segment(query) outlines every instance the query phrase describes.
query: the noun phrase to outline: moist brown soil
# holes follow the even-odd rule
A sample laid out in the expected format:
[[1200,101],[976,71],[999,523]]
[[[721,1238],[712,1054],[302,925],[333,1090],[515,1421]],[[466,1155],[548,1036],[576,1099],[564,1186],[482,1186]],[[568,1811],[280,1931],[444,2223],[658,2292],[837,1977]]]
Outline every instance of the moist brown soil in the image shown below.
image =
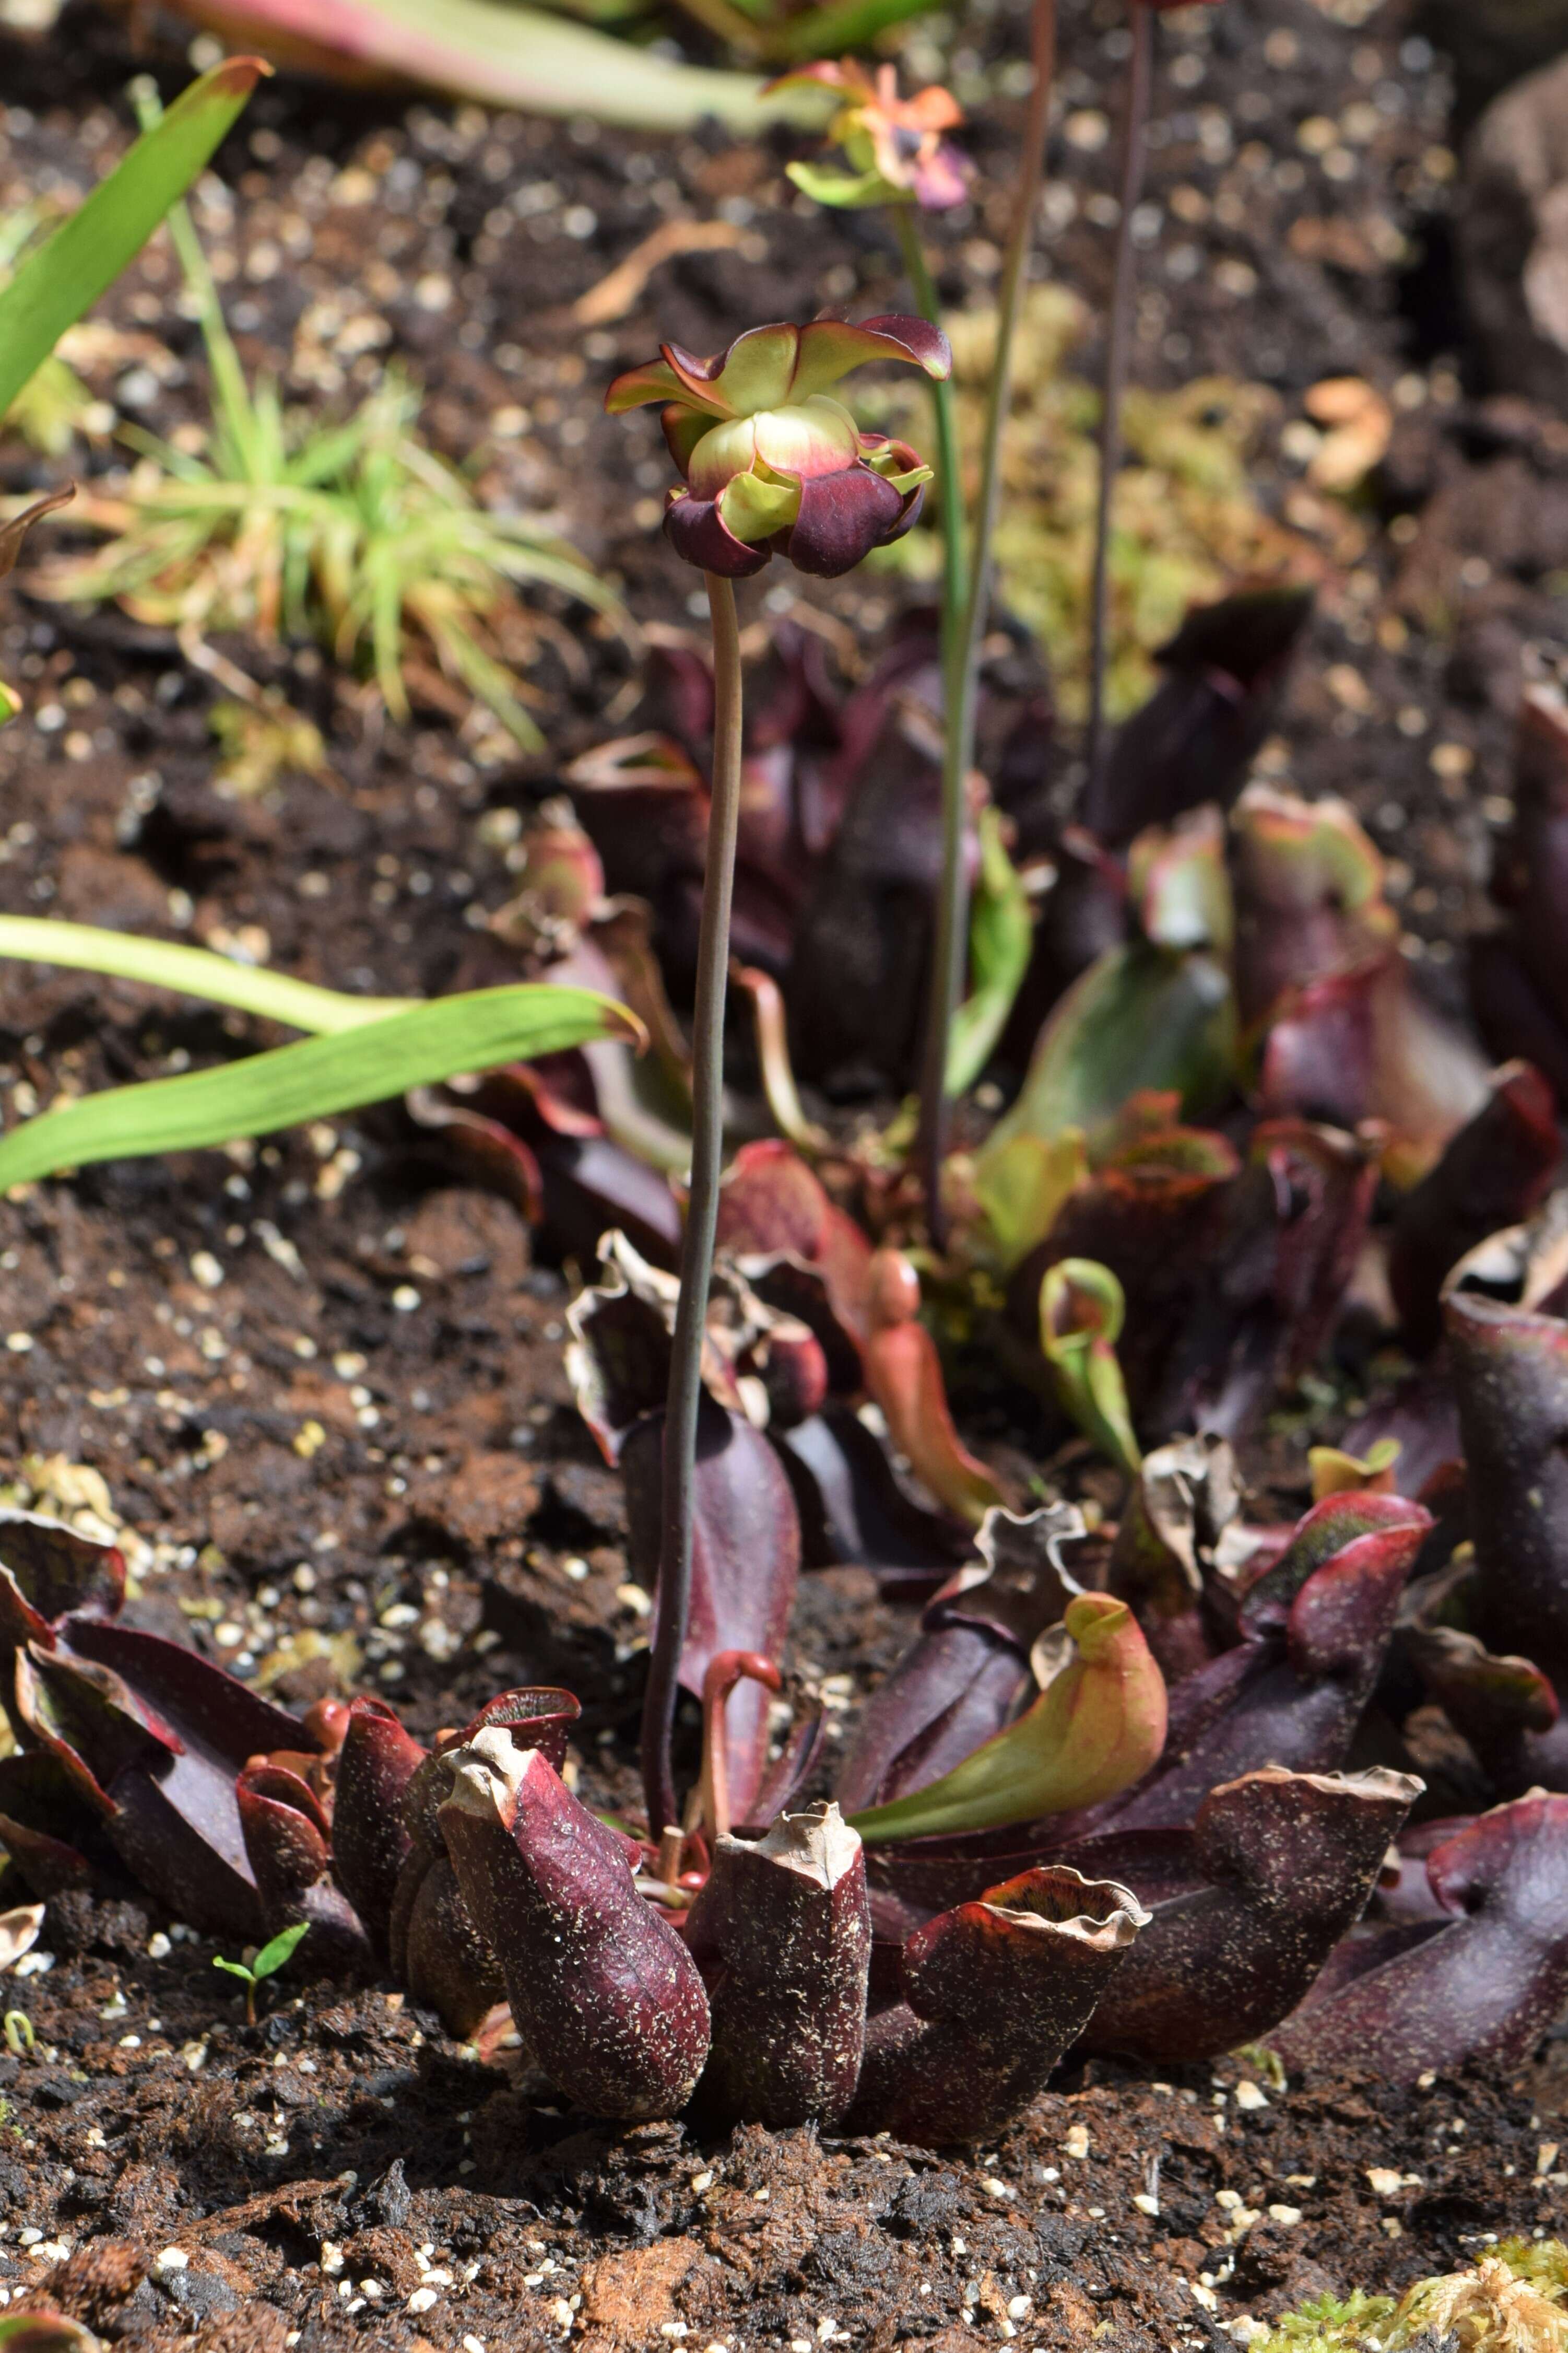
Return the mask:
[[[1324,2288],[1393,2287],[1468,2259],[1489,2235],[1561,2228],[1562,2043],[1518,2082],[1440,2081],[1415,2093],[1310,2080],[1241,2105],[1236,2063],[1158,2084],[1099,2065],[1067,2078],[995,2148],[963,2156],[749,2130],[711,2147],[675,2125],[611,2131],[471,2062],[396,1994],[285,1979],[250,2030],[210,1944],[129,1904],[51,1906],[48,1968],[13,1984],[37,2048],[0,2063],[0,2285],[46,2294],[113,2340],[265,2353],[285,2344],[511,2348],[580,2337],[596,2345],[1194,2344]],[[132,1544],[134,1621],[180,1635],[293,1704],[369,1684],[427,1735],[510,1683],[559,1680],[581,1694],[584,1792],[630,1804],[647,1597],[626,1580],[620,1495],[572,1408],[559,1348],[571,1280],[505,1202],[460,1187],[392,1109],[247,1150],[109,1166],[0,1202],[0,1474],[47,1508],[110,1507]],[[1459,932],[1481,913],[1489,830],[1506,819],[1508,737],[1523,647],[1568,639],[1552,572],[1564,541],[1564,429],[1471,379],[1447,275],[1446,79],[1395,1],[1234,0],[1173,21],[1153,164],[1138,366],[1153,382],[1228,371],[1271,382],[1288,417],[1323,374],[1358,373],[1397,399],[1391,457],[1356,509],[1319,499],[1284,460],[1263,463],[1259,493],[1323,550],[1326,592],[1282,724],[1276,772],[1349,797],[1391,856],[1412,959],[1452,996]],[[663,333],[706,351],[758,319],[899,301],[893,251],[876,222],[787,211],[778,149],[664,141],[310,90],[284,79],[263,90],[222,161],[240,209],[200,207],[246,359],[322,402],[365,385],[395,356],[423,376],[431,436],[499,497],[554,508],[646,621],[685,622],[691,586],[650,527],[666,472],[650,426],[600,417],[601,385]],[[431,710],[400,731],[310,652],[229,649],[319,720],[333,769],[244,801],[215,789],[210,686],[157,631],[15,597],[0,638],[31,708],[0,742],[0,907],[243,945],[300,976],[379,994],[449,989],[509,888],[515,813],[635,707],[634,664],[611,633],[559,628],[534,670],[551,756],[518,764]],[[54,1096],[221,1057],[257,1026],[79,976],[8,965],[0,978],[0,1082],[8,1123]],[[89,181],[123,134],[120,87],[140,61],[104,18],[73,8],[47,50],[5,46],[4,196]],[[1110,239],[1095,211],[1116,162],[1091,118],[1115,106],[1121,9],[1068,8],[1047,268],[1098,298]],[[122,334],[92,387],[164,433],[204,413],[199,351],[158,248],[105,306]],[[885,1670],[910,1630],[860,1570],[808,1579],[789,1662],[792,1694],[836,1711]],[[940,232],[947,298],[982,300],[995,273],[1014,99],[978,104],[976,200]],[[625,320],[584,334],[569,307],[662,220],[720,213],[738,245],[673,261]],[[861,659],[892,621],[897,587],[873,578],[809,593]],[[967,1376],[962,1392],[1015,1466],[1043,1451],[1035,1409]],[[1022,46],[1014,7],[964,28],[951,67],[966,97]],[[1283,1512],[1305,1498],[1299,1450],[1252,1465]],[[11,488],[57,478],[7,447]],[[1071,792],[1070,745],[1049,790]]]

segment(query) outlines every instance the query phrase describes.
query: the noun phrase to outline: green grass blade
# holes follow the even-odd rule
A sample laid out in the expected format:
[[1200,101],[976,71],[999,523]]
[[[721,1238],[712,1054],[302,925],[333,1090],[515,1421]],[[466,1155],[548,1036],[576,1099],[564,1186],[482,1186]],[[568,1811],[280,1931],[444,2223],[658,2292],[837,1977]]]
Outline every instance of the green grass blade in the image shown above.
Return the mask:
[[48,918],[0,915],[0,956],[91,971],[202,998],[319,1034],[344,1031],[408,1008],[413,1000],[352,996],[237,962],[204,949]]
[[120,164],[50,238],[29,257],[0,294],[0,414],[5,412],[66,330],[91,307],[144,244],[174,203],[197,177],[241,111],[265,67],[256,58],[231,58],[184,90],[156,129],[142,135]]
[[0,1188],[100,1161],[212,1146],[354,1110],[457,1075],[565,1050],[599,1038],[643,1039],[635,1015],[595,992],[544,984],[524,984],[451,996],[395,1013],[346,1033],[312,1038],[218,1068],[99,1092],[43,1113],[0,1139]]

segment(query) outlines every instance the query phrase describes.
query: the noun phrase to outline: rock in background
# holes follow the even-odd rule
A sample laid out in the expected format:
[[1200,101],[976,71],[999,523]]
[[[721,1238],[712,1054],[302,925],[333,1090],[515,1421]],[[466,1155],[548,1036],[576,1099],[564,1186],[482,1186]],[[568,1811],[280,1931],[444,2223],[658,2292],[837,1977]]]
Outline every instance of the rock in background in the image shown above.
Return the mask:
[[[1568,55],[1513,85],[1488,107],[1472,133],[1466,151],[1464,194],[1457,226],[1465,300],[1491,389],[1523,396],[1568,414]],[[1568,38],[1568,5],[1528,0],[1534,14],[1560,20]],[[1500,14],[1511,13],[1508,0],[1491,0]],[[1528,13],[1523,0],[1517,0],[1517,14]]]

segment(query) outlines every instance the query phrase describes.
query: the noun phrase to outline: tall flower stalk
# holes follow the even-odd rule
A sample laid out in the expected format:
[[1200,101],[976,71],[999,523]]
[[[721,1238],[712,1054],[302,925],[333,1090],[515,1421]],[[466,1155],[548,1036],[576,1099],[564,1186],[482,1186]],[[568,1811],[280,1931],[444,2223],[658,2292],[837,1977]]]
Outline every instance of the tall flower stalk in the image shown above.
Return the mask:
[[1087,735],[1088,793],[1092,798],[1103,763],[1105,744],[1105,692],[1109,654],[1110,546],[1115,491],[1122,456],[1122,411],[1131,351],[1136,271],[1134,216],[1142,196],[1147,164],[1149,116],[1155,34],[1156,0],[1132,0],[1131,17],[1132,44],[1127,81],[1121,200],[1100,419],[1100,477],[1094,544],[1090,619],[1089,691]]
[[948,1135],[948,1070],[953,1018],[962,988],[968,927],[968,880],[963,853],[968,780],[974,758],[979,656],[989,606],[993,543],[1000,489],[1002,436],[1010,407],[1015,336],[1045,164],[1056,49],[1056,0],[1035,0],[1031,29],[1032,87],[1021,148],[1011,223],[999,291],[996,343],[982,442],[980,483],[963,610],[948,668],[948,692],[942,777],[943,849],[922,1067],[918,1150],[932,1239],[940,1247],[946,1238],[940,1184]]
[[693,1127],[690,1183],[663,1440],[660,1545],[657,1607],[642,1729],[642,1767],[651,1833],[679,1841],[679,1810],[671,1761],[671,1735],[690,1609],[695,1472],[704,1329],[713,1257],[722,1145],[722,1049],[735,852],[740,804],[742,698],[734,579],[760,572],[776,553],[806,573],[837,577],[912,525],[931,472],[908,445],[862,431],[827,389],[862,362],[887,357],[919,365],[935,381],[951,374],[951,354],[939,328],[900,315],[853,325],[831,321],[752,329],[711,359],[665,343],[659,359],[616,379],[605,397],[612,414],[658,400],[666,443],[684,480],[667,503],[665,532],[679,555],[703,571],[710,615],[716,711],[710,813],[692,1037]]
[[693,1537],[693,1491],[703,1337],[717,1221],[722,1145],[722,1049],[734,864],[741,796],[742,698],[738,617],[731,579],[708,572],[704,576],[710,619],[715,707],[711,786],[693,1022],[692,1134],[689,1190],[663,1440],[663,1519],[658,1580],[659,1615],[645,1702],[641,1759],[652,1829],[658,1832],[679,1819],[669,1759],[679,1666],[687,1641]]

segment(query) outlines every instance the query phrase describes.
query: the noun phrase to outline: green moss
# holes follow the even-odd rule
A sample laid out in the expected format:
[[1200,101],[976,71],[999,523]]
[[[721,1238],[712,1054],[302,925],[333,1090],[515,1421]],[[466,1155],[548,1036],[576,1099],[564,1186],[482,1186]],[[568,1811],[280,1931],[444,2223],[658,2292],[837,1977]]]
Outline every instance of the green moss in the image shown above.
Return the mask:
[[[1209,376],[1163,393],[1131,387],[1124,406],[1125,464],[1119,481],[1110,551],[1111,646],[1109,699],[1113,716],[1137,706],[1153,681],[1149,652],[1171,635],[1192,603],[1221,593],[1241,577],[1312,576],[1321,562],[1307,541],[1272,519],[1254,495],[1250,464],[1278,418],[1277,398],[1266,386]],[[1065,288],[1050,284],[1031,290],[1020,324],[994,551],[1007,607],[1036,632],[1048,653],[1063,708],[1080,716],[1085,704],[1089,589],[1098,480],[1099,391],[1068,365],[1090,330],[1088,307]],[[983,410],[994,350],[995,313],[973,311],[949,318],[968,497],[975,492]],[[860,415],[928,448],[930,419],[919,387],[879,385],[857,398]],[[934,580],[941,567],[933,501],[920,528],[881,555],[880,562]]]
[[1357,2353],[1373,2340],[1371,2333],[1393,2315],[1396,2307],[1394,2297],[1369,2295],[1358,2288],[1342,2300],[1326,2293],[1279,2320],[1267,2337],[1254,2340],[1254,2353]]
[[1278,2320],[1267,2333],[1252,2339],[1251,2353],[1399,2353],[1430,2335],[1443,2339],[1451,2330],[1467,2353],[1562,2353],[1568,2345],[1568,2247],[1562,2242],[1510,2239],[1488,2251],[1471,2270],[1418,2281],[1398,2299],[1354,2290],[1344,2299],[1323,2295]]

